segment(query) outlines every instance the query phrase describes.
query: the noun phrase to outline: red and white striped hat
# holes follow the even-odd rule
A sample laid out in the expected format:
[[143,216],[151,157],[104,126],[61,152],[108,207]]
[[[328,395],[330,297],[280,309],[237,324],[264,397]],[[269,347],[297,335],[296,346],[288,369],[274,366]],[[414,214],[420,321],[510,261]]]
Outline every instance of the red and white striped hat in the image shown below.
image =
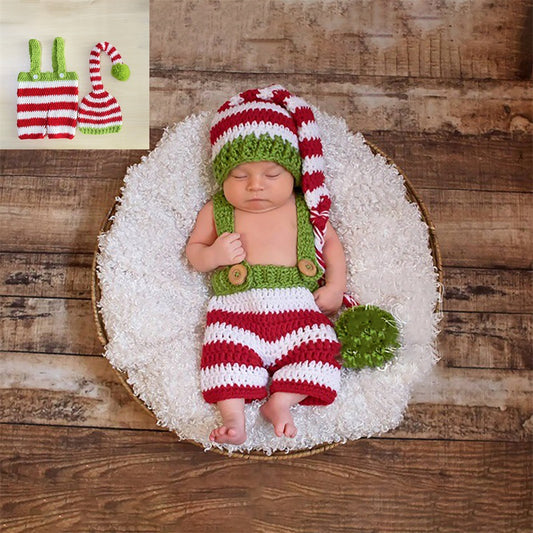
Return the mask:
[[130,73],[129,67],[123,61],[121,56],[114,46],[107,42],[98,42],[91,51],[89,61],[90,77],[93,89],[80,103],[78,113],[78,127],[82,133],[91,134],[101,134],[117,132],[122,128],[122,114],[121,109],[117,101],[111,94],[104,90],[100,70],[100,55],[102,51],[109,56],[113,64],[111,72],[114,77],[122,81],[128,80]]
[[[292,94],[280,85],[274,85],[261,89],[253,89],[245,91],[231,98],[219,108],[214,118],[210,132],[213,168],[217,183],[222,184],[232,169],[244,162],[257,161],[274,161],[288,170],[294,177],[296,186],[301,186],[305,200],[310,212],[310,218],[313,228],[317,260],[324,271],[323,246],[331,202],[330,194],[325,183],[323,149],[320,134],[312,109],[306,101]],[[354,305],[355,300],[345,294],[345,305]]]

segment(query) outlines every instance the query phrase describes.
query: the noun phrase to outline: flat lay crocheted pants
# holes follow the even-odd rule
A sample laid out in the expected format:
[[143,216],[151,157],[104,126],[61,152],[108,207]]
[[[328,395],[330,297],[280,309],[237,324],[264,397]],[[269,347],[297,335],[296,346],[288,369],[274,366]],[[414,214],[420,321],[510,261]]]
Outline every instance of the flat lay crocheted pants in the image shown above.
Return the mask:
[[29,48],[31,68],[29,72],[20,72],[17,79],[18,83],[17,96],[17,123],[18,135],[20,139],[39,139],[44,137],[73,139],[76,132],[78,103],[78,74],[66,70],[64,47],[64,40],[60,37],[55,37],[52,52],[52,60],[53,72],[41,72],[41,43],[35,39],[30,39]]
[[213,297],[209,302],[201,363],[201,387],[204,398],[209,404],[232,398],[243,398],[248,401],[267,397],[268,377],[272,376],[270,392],[289,392],[309,395],[300,403],[310,405],[327,405],[335,400],[340,382],[340,364],[335,360],[341,348],[330,320],[318,309],[312,293],[305,287],[276,289],[253,289],[239,293]]
[[19,82],[17,94],[17,123],[19,139],[34,139],[43,138],[47,135],[51,138],[64,138],[71,139],[75,136],[77,120],[78,98],[78,80],[52,81],[43,81],[32,82]]

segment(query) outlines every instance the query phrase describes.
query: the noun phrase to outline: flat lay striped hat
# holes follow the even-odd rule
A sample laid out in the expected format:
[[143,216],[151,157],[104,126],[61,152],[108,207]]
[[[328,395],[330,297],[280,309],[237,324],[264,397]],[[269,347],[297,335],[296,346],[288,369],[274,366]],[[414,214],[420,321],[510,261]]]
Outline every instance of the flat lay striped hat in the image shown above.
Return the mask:
[[130,73],[129,67],[123,61],[121,56],[114,46],[107,42],[100,42],[95,45],[90,54],[89,63],[90,77],[93,89],[89,94],[82,99],[78,111],[78,126],[81,132],[87,134],[102,134],[118,132],[122,126],[122,111],[116,99],[104,89],[100,69],[100,60],[101,52],[105,52],[110,57],[113,66],[111,72],[114,77],[122,81],[128,80]]
[[[320,267],[325,270],[323,251],[326,227],[329,217],[331,202],[330,194],[325,183],[323,149],[320,133],[313,111],[305,100],[292,94],[281,85],[272,85],[265,88],[247,90],[231,98],[219,108],[213,120],[210,132],[213,169],[216,181],[221,185],[232,169],[244,162],[259,161],[274,161],[288,170],[294,177],[296,186],[300,186],[310,213],[310,220],[313,227],[316,256]],[[344,299],[347,306],[353,306],[355,302],[352,297],[346,294]]]

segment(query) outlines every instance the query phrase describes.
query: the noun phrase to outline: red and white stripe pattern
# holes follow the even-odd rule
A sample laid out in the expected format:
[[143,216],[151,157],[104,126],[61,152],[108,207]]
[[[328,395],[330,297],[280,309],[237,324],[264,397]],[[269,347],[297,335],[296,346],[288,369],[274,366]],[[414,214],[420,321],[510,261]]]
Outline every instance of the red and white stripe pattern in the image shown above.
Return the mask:
[[225,103],[218,111],[212,126],[210,134],[212,149],[212,160],[214,160],[224,146],[239,137],[243,137],[252,134],[258,137],[263,134],[267,134],[272,138],[279,136],[290,143],[298,151],[298,138],[295,124],[289,112],[275,103],[248,99],[254,95],[248,91],[243,94],[247,99],[239,95]]
[[276,289],[254,289],[239,293],[213,297],[209,303],[201,364],[201,387],[205,401],[212,403],[231,398],[243,398],[248,401],[266,397],[269,374],[273,375],[269,392],[294,392],[308,395],[302,404],[315,405],[325,405],[334,401],[340,384],[340,365],[336,360],[340,346],[331,322],[318,308],[310,291],[304,287]]
[[57,80],[53,81],[39,80],[37,81],[19,81],[17,92],[17,122],[18,138],[23,139],[40,139],[48,135],[49,138],[64,138],[71,139],[75,136],[76,130],[78,103],[78,80]]
[[112,64],[123,63],[122,57],[113,45],[107,42],[100,42],[95,45],[91,51],[89,61],[90,78],[93,89],[88,95],[84,97],[79,107],[78,117],[79,127],[86,129],[94,129],[97,134],[101,130],[119,129],[122,125],[122,116],[121,109],[116,99],[104,89],[101,74],[101,64],[100,62],[101,52],[105,52],[110,57]]

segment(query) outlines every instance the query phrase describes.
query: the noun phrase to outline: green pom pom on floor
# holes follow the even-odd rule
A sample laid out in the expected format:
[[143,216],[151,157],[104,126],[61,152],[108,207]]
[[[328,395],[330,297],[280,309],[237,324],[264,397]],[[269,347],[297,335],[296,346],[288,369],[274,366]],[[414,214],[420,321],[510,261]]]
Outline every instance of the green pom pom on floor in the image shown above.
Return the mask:
[[388,312],[376,306],[359,306],[350,308],[343,312],[335,324],[335,328],[338,338],[342,345],[341,353],[344,367],[358,369],[369,367],[380,367],[394,357],[395,348],[399,347],[399,329],[393,316]]
[[128,66],[124,63],[117,63],[112,66],[111,72],[113,76],[117,79],[121,81],[126,81],[130,76],[130,70]]

